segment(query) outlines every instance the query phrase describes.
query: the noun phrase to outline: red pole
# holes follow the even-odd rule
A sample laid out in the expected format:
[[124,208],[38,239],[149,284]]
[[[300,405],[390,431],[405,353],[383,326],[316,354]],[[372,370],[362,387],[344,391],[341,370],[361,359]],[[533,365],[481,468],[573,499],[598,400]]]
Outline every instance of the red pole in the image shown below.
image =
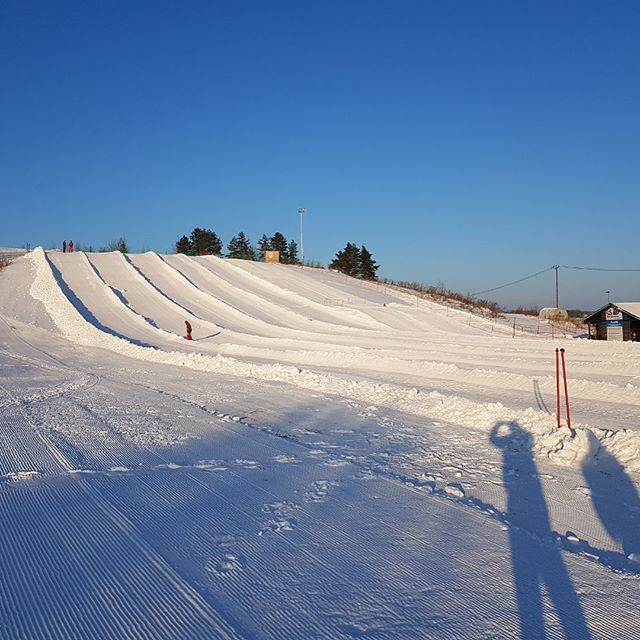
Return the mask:
[[556,386],[557,408],[557,427],[560,428],[561,424],[561,416],[560,393],[559,370],[559,349],[557,348],[555,349],[556,359]]
[[561,353],[562,364],[564,383],[564,392],[566,405],[567,419],[567,425],[569,429],[572,429],[571,425],[570,410],[568,394],[567,385],[567,381],[565,361],[565,351],[563,347],[560,351]]

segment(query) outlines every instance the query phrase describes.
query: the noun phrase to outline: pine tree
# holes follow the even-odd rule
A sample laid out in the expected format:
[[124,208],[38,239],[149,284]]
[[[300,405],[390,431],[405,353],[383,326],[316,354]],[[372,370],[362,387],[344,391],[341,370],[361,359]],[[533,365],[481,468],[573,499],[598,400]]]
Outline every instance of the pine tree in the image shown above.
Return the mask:
[[330,269],[334,269],[353,277],[357,277],[360,273],[360,252],[357,246],[351,243],[348,243],[343,250],[337,252],[336,256],[329,266]]
[[117,250],[124,254],[129,252],[128,246],[125,239],[122,236],[117,242]]
[[189,255],[193,255],[194,253],[191,241],[185,234],[176,242],[175,249],[176,253],[180,253]]
[[360,265],[359,274],[360,277],[367,280],[377,280],[376,272],[379,266],[373,259],[371,254],[364,245],[363,245],[359,253],[359,261]]
[[191,242],[194,252],[198,255],[221,255],[222,247],[222,242],[213,230],[196,228],[191,232]]
[[270,241],[271,249],[275,250],[280,252],[280,262],[285,263],[288,261],[288,244],[286,239],[282,233],[276,232],[272,237]]
[[264,261],[264,257],[265,251],[271,250],[271,242],[269,238],[264,233],[258,242],[258,251],[260,260]]
[[291,240],[288,245],[287,250],[287,262],[290,264],[299,264],[298,255],[298,250],[296,242],[293,240]]
[[232,238],[227,247],[228,251],[228,258],[235,258],[251,260],[255,260],[256,257],[254,248],[243,232],[241,232]]

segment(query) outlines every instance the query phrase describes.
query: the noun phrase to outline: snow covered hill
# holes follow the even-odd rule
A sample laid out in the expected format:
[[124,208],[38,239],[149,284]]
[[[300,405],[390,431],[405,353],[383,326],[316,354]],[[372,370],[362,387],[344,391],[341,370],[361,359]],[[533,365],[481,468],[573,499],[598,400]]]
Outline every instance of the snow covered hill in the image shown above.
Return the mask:
[[[0,271],[0,441],[0,506],[4,515],[0,547],[0,636],[11,638],[519,638],[640,638],[640,500],[640,346],[513,332],[509,322],[480,318],[380,284],[357,281],[332,271],[204,257],[44,252],[39,248]],[[555,347],[566,348],[573,430],[556,428]],[[183,339],[185,319],[193,325],[193,342]]]

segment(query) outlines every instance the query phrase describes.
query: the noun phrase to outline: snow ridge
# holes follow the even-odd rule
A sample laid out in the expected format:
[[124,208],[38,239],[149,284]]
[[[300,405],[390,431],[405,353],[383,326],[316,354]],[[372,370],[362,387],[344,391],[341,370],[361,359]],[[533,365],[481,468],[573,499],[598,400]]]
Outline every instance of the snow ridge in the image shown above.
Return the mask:
[[567,429],[556,429],[553,415],[530,408],[516,411],[499,403],[480,403],[453,395],[446,395],[438,392],[422,393],[416,389],[316,372],[278,363],[270,364],[254,364],[219,355],[166,351],[134,344],[122,338],[108,334],[86,321],[63,292],[53,273],[50,262],[42,248],[37,248],[29,255],[37,273],[31,287],[31,295],[42,302],[56,326],[65,337],[81,345],[104,348],[138,359],[243,377],[290,384],[313,391],[347,397],[366,404],[376,403],[415,415],[457,422],[462,425],[489,430],[498,422],[516,421],[534,436],[536,452],[560,464],[579,465],[596,456],[601,446],[612,453],[628,471],[640,471],[640,433],[625,430],[613,432],[600,429],[578,428],[572,433]]

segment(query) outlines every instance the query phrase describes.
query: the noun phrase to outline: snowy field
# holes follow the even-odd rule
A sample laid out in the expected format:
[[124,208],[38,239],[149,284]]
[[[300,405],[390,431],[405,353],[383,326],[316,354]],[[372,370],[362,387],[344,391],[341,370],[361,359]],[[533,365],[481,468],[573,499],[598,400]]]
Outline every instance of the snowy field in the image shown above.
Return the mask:
[[[534,330],[513,334],[512,318],[493,322],[380,285],[355,281],[330,271],[202,257],[45,252],[37,248],[0,272],[0,638],[15,639],[350,639],[640,638],[640,344],[597,342]],[[565,347],[574,433],[555,427],[555,347]],[[193,325],[193,342],[182,338],[185,319]]]

